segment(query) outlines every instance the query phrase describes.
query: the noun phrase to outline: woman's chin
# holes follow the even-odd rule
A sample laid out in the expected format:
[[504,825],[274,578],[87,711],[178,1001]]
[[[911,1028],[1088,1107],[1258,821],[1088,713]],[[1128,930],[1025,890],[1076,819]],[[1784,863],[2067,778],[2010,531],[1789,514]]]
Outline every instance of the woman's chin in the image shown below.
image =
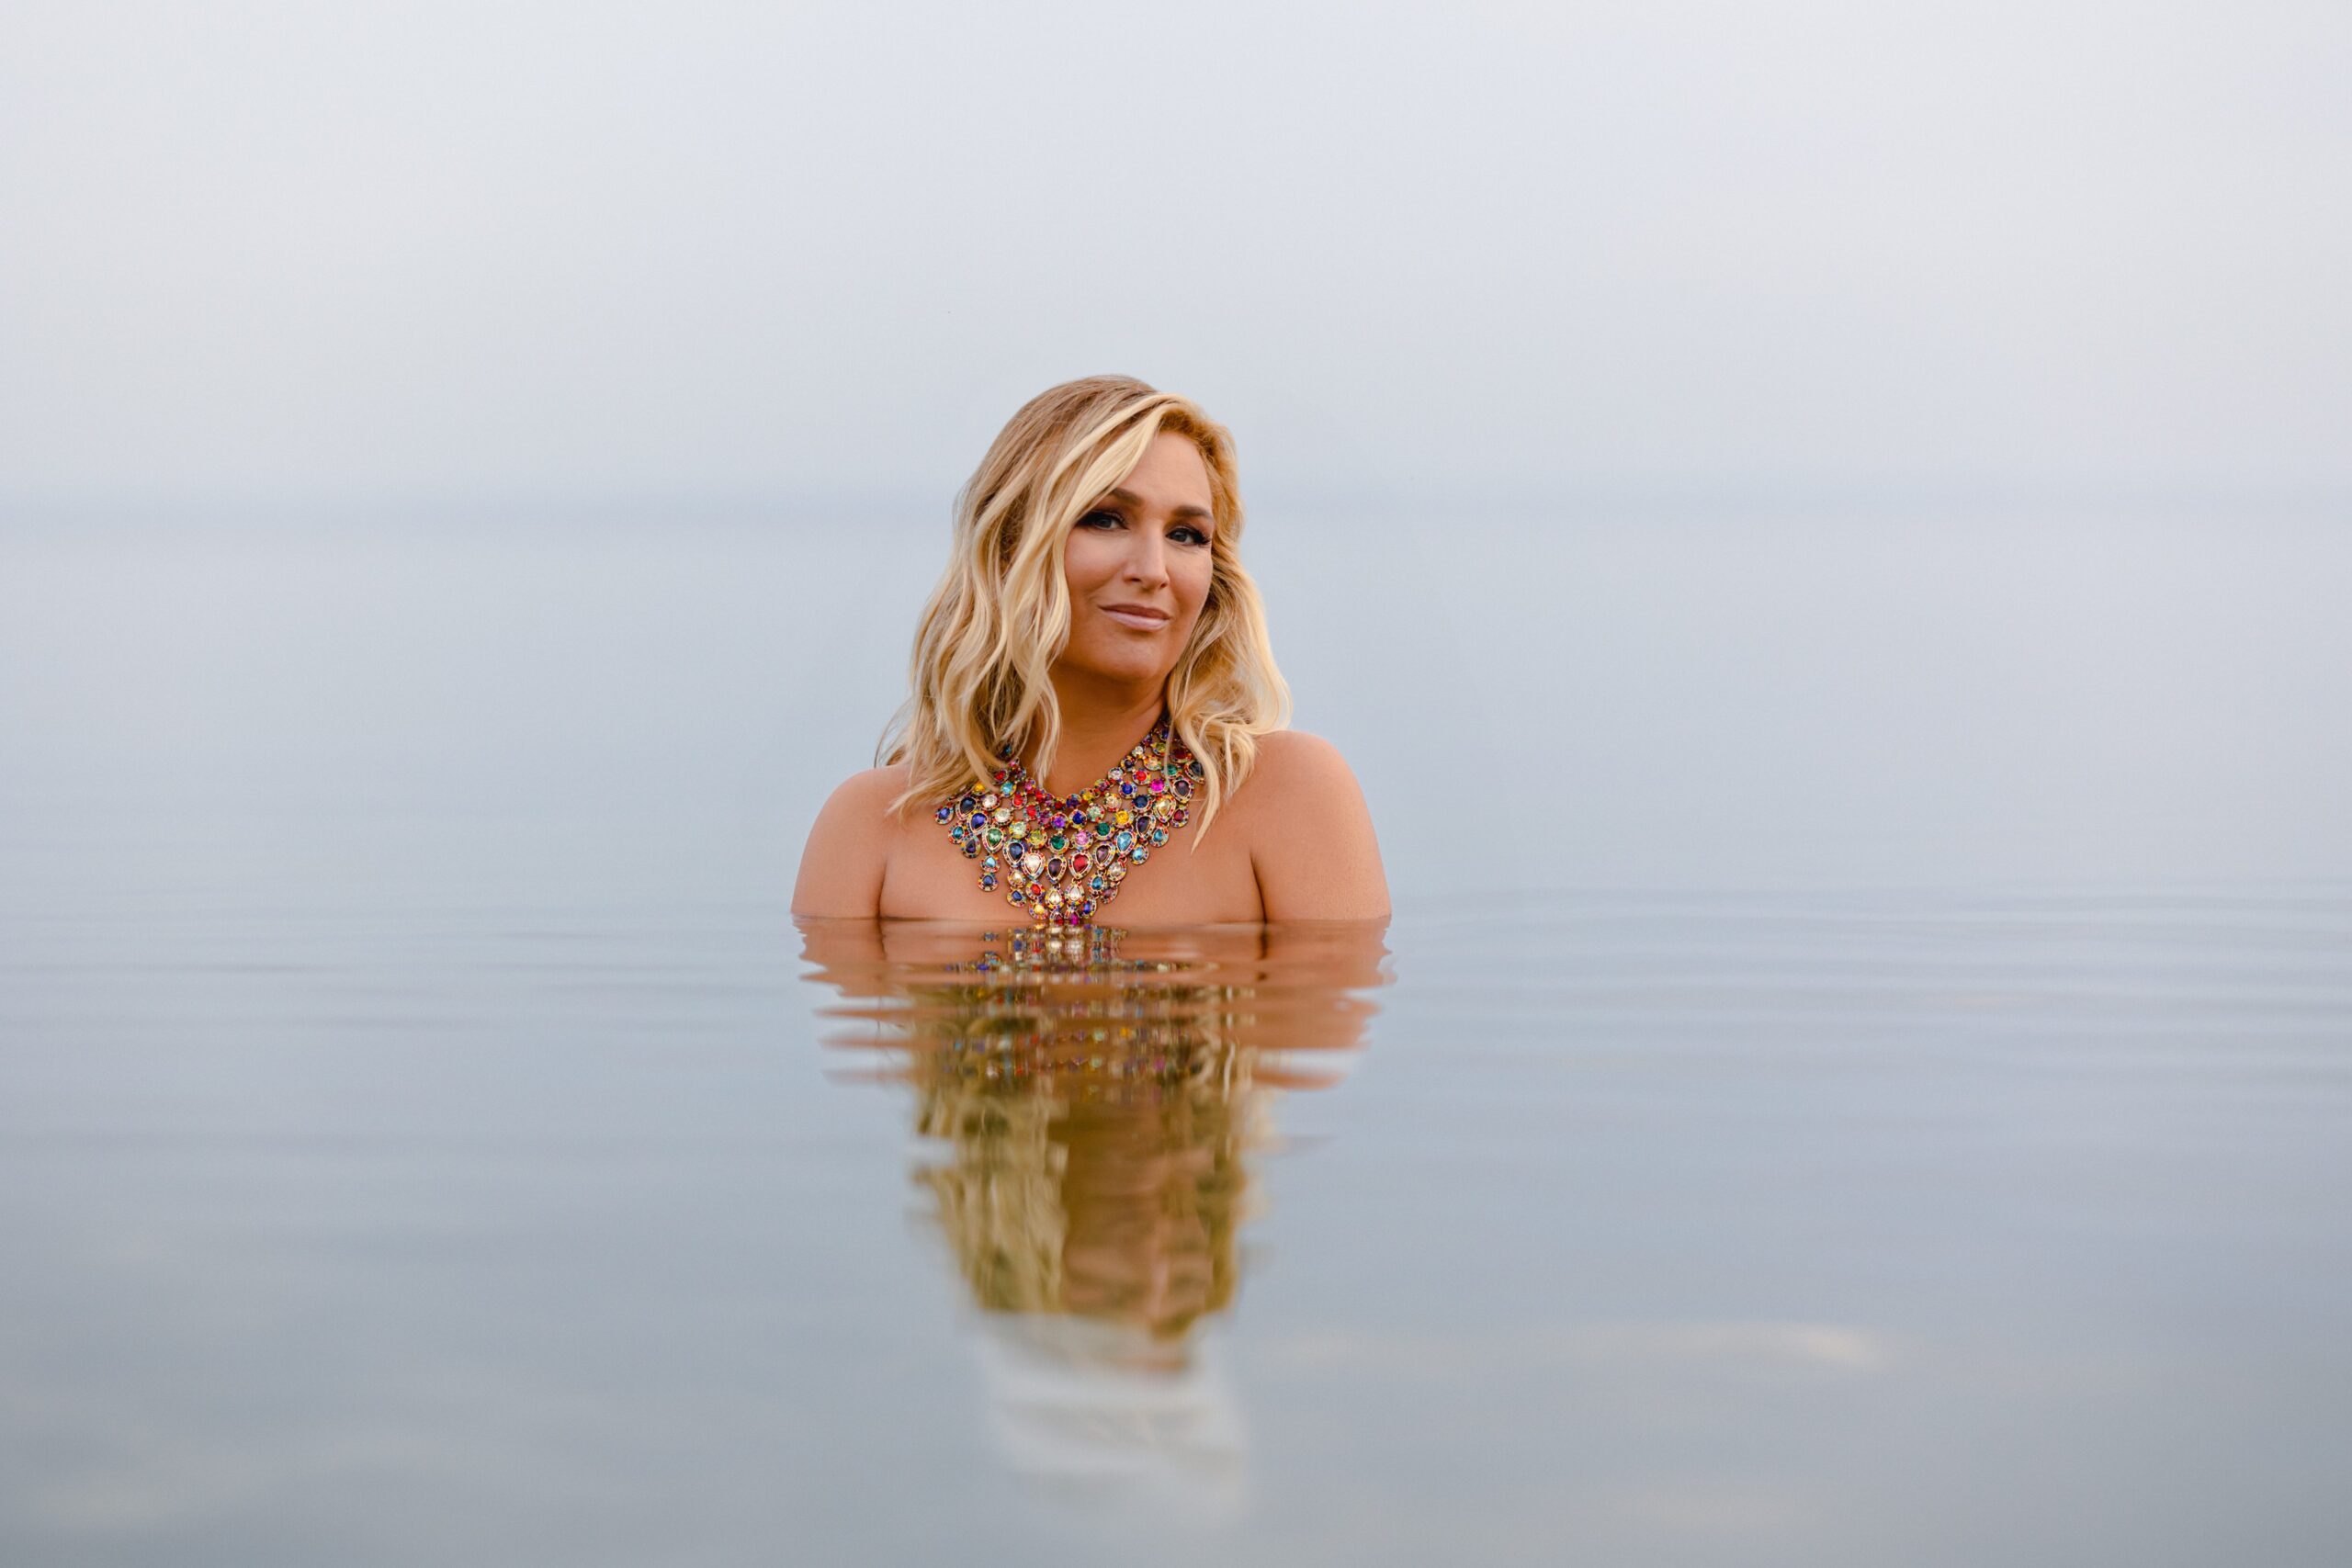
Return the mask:
[[1125,685],[1144,685],[1163,682],[1172,669],[1172,660],[1151,658],[1080,655],[1067,656],[1061,660],[1062,667],[1069,671],[1104,682]]

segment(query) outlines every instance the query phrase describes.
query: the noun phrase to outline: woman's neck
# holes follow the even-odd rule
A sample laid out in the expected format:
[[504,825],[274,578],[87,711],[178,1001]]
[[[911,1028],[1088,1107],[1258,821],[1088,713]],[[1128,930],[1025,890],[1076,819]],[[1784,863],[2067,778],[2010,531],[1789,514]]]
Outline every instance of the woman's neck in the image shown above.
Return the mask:
[[1031,773],[1048,791],[1066,797],[1102,779],[1156,724],[1164,711],[1165,684],[1139,690],[1131,687],[1109,688],[1102,682],[1067,676],[1057,670],[1053,676],[1060,718],[1060,733],[1050,772],[1043,777]]

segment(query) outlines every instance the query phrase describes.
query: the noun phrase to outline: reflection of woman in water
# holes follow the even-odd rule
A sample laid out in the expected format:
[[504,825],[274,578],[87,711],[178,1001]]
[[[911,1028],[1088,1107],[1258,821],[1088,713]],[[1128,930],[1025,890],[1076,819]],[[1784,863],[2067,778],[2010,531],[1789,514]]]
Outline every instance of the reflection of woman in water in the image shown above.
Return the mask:
[[1173,1489],[1192,1506],[1238,1483],[1239,1410],[1195,1329],[1231,1306],[1239,1276],[1239,1230],[1257,1206],[1248,1161],[1272,1132],[1269,1090],[1329,1084],[1342,1072],[1374,1009],[1360,992],[1385,980],[1377,926],[1356,921],[1131,932],[1106,927],[975,933],[945,924],[810,919],[800,922],[817,976],[846,998],[832,1013],[880,1025],[833,1043],[884,1053],[885,1073],[914,1089],[916,1126],[931,1144],[915,1177],[978,1314],[977,1337],[998,1437],[1018,1468],[1054,1481]]
[[1017,1037],[988,1032],[953,1041],[911,1066],[919,1089],[918,1130],[945,1145],[946,1157],[921,1173],[976,1303],[989,1312],[1071,1315],[1129,1324],[1163,1341],[1181,1338],[1196,1319],[1229,1305],[1237,1280],[1236,1238],[1245,1214],[1243,1151],[1258,1119],[1248,1058],[1227,1043],[1175,1021],[1143,1019],[1113,1026],[1111,1042],[1095,1042],[1082,1014],[1058,1031],[1017,1019]]
[[805,920],[807,953],[822,978],[856,1004],[837,1012],[880,1022],[883,1032],[856,1044],[883,1050],[918,1096],[917,1128],[945,1150],[921,1176],[977,1303],[990,1313],[1061,1314],[1123,1323],[1168,1341],[1229,1303],[1236,1284],[1236,1236],[1250,1210],[1244,1155],[1266,1132],[1265,1090],[1329,1083],[1357,1044],[1374,1008],[1359,992],[1384,980],[1376,932],[1355,925],[1227,930],[1139,938],[1109,927],[1069,934],[1022,930],[976,940],[949,929]]
[[796,915],[1029,921],[1056,928],[1092,922],[1115,897],[1121,925],[1385,918],[1389,902],[1371,820],[1349,767],[1329,743],[1285,728],[1289,695],[1272,660],[1259,596],[1237,553],[1242,522],[1230,436],[1190,402],[1126,378],[1097,377],[1057,386],[1030,401],[1007,423],[959,498],[950,563],[918,626],[910,696],[876,766],[837,788],[811,829],[792,901]]

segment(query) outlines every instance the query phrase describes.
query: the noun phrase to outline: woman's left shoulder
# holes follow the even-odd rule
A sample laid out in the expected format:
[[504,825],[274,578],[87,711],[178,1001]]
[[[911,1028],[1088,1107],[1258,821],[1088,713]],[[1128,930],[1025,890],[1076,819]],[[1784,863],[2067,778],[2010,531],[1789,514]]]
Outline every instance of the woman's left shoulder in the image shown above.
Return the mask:
[[1352,771],[1336,745],[1316,735],[1285,730],[1261,735],[1253,770],[1235,797],[1236,812],[1249,823],[1248,837],[1266,919],[1385,918],[1390,904],[1369,808]]
[[1267,785],[1266,794],[1280,800],[1298,795],[1311,799],[1336,788],[1360,794],[1354,774],[1337,746],[1322,737],[1301,731],[1286,729],[1261,734],[1256,740],[1257,751],[1249,784]]

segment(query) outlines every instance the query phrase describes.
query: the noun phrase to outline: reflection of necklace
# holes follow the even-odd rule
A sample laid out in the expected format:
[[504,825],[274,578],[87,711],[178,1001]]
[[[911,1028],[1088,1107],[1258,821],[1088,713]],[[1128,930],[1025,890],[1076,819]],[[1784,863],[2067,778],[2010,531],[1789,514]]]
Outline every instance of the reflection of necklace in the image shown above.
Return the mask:
[[989,784],[937,808],[936,818],[967,858],[980,860],[979,886],[991,892],[1003,884],[1008,899],[1039,924],[1080,927],[1114,897],[1127,874],[1189,821],[1190,800],[1204,772],[1164,719],[1103,778],[1068,797],[1058,797],[1030,778],[1008,745]]

